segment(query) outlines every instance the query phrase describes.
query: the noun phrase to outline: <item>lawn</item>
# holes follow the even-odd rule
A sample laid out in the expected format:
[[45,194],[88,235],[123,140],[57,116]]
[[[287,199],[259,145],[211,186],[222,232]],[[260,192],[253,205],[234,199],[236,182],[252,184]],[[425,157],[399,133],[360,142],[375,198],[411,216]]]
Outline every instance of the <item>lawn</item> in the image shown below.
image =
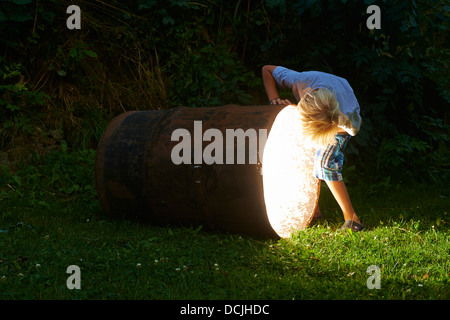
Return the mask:
[[[368,299],[449,299],[450,251],[449,226],[449,186],[444,184],[428,185],[392,184],[375,188],[348,187],[354,206],[367,228],[364,232],[356,233],[336,231],[343,221],[337,205],[324,183],[320,203],[324,219],[311,225],[307,230],[297,232],[289,239],[276,240],[255,238],[246,235],[211,232],[200,227],[156,226],[126,221],[113,221],[104,216],[96,197],[93,182],[93,151],[71,152],[63,151],[35,161],[38,165],[25,164],[14,174],[4,167],[0,178],[0,299],[140,299],[235,300]],[[65,271],[71,264],[80,267],[81,289],[69,289],[66,282],[71,275]],[[379,288],[368,289],[371,275],[367,271],[371,265],[380,269]]]

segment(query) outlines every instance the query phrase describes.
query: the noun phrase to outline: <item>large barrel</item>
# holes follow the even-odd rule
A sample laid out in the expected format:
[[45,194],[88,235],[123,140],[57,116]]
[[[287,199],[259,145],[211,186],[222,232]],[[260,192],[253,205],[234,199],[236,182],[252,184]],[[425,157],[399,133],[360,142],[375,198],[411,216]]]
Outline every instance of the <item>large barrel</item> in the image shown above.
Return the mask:
[[[252,152],[247,146],[245,164],[240,163],[235,157],[242,151],[237,143],[233,143],[234,150],[229,149],[230,141],[225,142],[228,130],[253,130],[259,135],[258,144],[264,143],[259,133],[269,132],[278,113],[282,110],[283,106],[248,106],[228,105],[214,108],[188,108],[182,107],[164,110],[126,112],[112,120],[100,141],[97,150],[95,164],[95,178],[99,200],[106,214],[110,217],[124,218],[160,224],[202,225],[208,229],[235,233],[249,234],[266,237],[278,237],[269,222],[265,207],[261,166],[261,147],[256,162],[252,157]],[[202,151],[213,143],[213,138],[203,137],[203,133],[212,128],[223,135],[223,162],[217,161],[213,163],[202,157]],[[186,132],[183,143],[188,143],[190,138],[192,154],[176,153],[189,161],[174,161],[174,150],[179,150],[183,134],[173,136],[174,132]],[[226,162],[230,152],[234,154],[234,163]],[[247,140],[246,145],[251,143]]]

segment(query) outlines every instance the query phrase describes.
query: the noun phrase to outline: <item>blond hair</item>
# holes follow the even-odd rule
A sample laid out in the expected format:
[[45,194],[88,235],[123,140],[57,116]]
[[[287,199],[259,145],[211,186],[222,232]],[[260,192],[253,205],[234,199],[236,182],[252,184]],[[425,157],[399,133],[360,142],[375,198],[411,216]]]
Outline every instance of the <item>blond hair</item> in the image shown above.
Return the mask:
[[300,100],[298,104],[298,108],[300,115],[300,119],[303,125],[302,132],[315,144],[324,147],[334,142],[338,129],[338,120],[340,112],[339,105],[335,93],[327,89],[321,88],[310,93],[306,93]]

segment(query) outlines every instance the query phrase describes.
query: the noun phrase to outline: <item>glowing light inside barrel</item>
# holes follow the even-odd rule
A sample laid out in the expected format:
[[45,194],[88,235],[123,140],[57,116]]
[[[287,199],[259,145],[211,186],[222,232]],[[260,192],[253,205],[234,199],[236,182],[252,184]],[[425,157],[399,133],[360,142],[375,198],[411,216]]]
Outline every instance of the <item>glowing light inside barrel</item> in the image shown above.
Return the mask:
[[264,196],[267,214],[270,223],[275,232],[282,238],[290,237],[292,232],[307,228],[312,219],[317,206],[320,184],[320,180],[313,177],[313,169],[315,149],[303,136],[301,130],[301,124],[296,106],[288,106],[279,112],[271,128],[264,150],[262,162]]

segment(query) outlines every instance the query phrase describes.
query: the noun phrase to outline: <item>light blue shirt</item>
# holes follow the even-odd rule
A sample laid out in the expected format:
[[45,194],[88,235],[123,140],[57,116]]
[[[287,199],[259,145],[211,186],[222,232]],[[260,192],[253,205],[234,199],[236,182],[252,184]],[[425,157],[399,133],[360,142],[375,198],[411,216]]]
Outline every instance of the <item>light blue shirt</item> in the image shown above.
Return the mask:
[[304,84],[313,90],[315,89],[324,88],[335,92],[341,113],[338,122],[338,126],[354,137],[360,129],[361,124],[360,107],[352,89],[348,82],[343,78],[327,73],[316,71],[311,71],[299,72],[288,69],[284,67],[279,66],[274,69],[272,74],[275,81],[281,88],[290,88],[296,97],[298,94],[294,90],[296,83],[299,88]]

